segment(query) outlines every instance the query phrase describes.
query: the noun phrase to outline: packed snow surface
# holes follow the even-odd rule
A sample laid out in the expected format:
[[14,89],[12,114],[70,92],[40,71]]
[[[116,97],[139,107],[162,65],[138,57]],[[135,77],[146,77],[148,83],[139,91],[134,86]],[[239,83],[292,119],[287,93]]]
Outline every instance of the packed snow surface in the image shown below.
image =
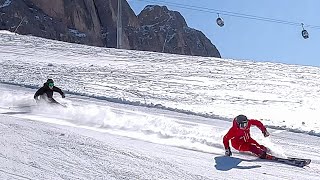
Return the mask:
[[[183,56],[168,54],[100,48],[54,41],[28,36],[15,35],[6,31],[0,31],[0,137],[0,179],[240,179],[313,179],[317,179],[320,174],[319,138],[320,128],[317,116],[320,109],[318,93],[320,69],[316,67],[198,57]],[[271,136],[265,139],[257,128],[252,128],[252,136],[261,143],[267,145],[275,155],[282,157],[292,157],[311,158],[312,162],[309,166],[301,168],[259,159],[247,154],[241,154],[233,149],[233,157],[224,157],[222,138],[230,127],[232,118],[239,114],[245,114],[250,118],[260,119],[267,126]],[[38,106],[32,98],[35,92],[48,78],[53,78],[56,85],[66,92],[66,98],[62,99],[57,92],[55,99],[68,107]]]

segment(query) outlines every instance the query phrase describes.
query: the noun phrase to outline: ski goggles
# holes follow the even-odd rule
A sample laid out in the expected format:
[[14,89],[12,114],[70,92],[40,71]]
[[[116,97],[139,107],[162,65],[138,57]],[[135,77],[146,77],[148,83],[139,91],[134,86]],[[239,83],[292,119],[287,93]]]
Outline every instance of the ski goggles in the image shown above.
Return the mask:
[[240,122],[242,123],[238,123],[239,127],[242,129],[246,128],[248,124],[248,122]]
[[53,87],[54,85],[54,83],[49,83],[48,85],[49,87]]

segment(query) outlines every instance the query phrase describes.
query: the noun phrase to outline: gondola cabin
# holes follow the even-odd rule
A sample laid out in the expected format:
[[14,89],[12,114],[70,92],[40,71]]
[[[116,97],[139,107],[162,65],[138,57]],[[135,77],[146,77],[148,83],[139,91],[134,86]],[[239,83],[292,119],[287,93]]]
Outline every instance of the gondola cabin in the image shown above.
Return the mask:
[[308,34],[307,30],[303,29],[305,30],[302,30],[302,37],[305,39],[309,38],[309,32]]
[[225,26],[224,25],[224,22],[222,18],[218,17],[216,20],[217,25],[221,27]]

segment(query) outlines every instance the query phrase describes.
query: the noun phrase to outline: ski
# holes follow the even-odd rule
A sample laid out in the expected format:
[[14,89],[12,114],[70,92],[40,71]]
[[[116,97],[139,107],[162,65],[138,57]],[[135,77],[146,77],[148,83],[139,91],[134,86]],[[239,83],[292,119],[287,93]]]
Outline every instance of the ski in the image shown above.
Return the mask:
[[296,166],[301,167],[303,167],[309,165],[311,163],[311,159],[294,158],[288,157],[290,158],[283,158],[275,157],[271,160],[275,160],[275,161],[287,164]]

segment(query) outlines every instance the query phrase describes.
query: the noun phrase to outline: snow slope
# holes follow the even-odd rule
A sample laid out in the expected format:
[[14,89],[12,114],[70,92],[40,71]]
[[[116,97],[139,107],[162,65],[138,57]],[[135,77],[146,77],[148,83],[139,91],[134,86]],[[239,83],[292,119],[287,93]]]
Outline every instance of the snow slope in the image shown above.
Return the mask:
[[[144,52],[98,48],[53,41],[34,37],[15,35],[2,30],[0,37],[0,130],[2,135],[0,139],[0,179],[228,179],[232,178],[249,179],[317,179],[320,173],[319,138],[320,129],[316,117],[318,109],[319,95],[317,91],[319,68],[290,65],[182,56]],[[272,137],[264,138],[257,128],[253,128],[252,133],[255,138],[270,147],[273,153],[279,156],[294,156],[314,159],[308,167],[300,168],[258,159],[246,154],[240,154],[233,150],[234,157],[224,157],[222,137],[231,125],[231,118],[242,112],[252,118],[262,118],[264,123],[268,125]],[[32,99],[35,91],[48,77],[54,78],[56,86],[68,91],[66,99],[55,97],[58,101],[67,104],[68,108],[37,107]]]
[[[270,129],[271,138],[263,139],[261,133],[253,127],[253,136],[268,145],[276,154],[309,158],[313,159],[312,164],[304,168],[294,167],[287,165],[258,159],[252,156],[233,151],[233,157],[223,157],[224,153],[221,140],[230,123],[219,119],[209,119],[197,116],[143,107],[118,104],[91,99],[84,99],[80,96],[71,96],[72,102],[67,109],[63,108],[52,109],[48,107],[41,108],[25,106],[19,98],[32,96],[32,90],[15,86],[0,84],[1,92],[5,94],[12,99],[11,103],[19,106],[1,106],[0,111],[0,156],[1,160],[0,169],[0,179],[7,179],[140,179],[231,179],[287,179],[317,179],[320,172],[319,141],[318,137],[304,134]],[[98,122],[99,118],[103,119],[104,123]],[[104,113],[107,109],[108,113]]]
[[56,80],[56,84],[71,93],[101,98],[111,101],[135,104],[157,105],[172,109],[177,109],[200,115],[230,119],[241,113],[245,114],[250,118],[263,119],[265,124],[283,129],[303,132],[319,136],[320,130],[320,124],[317,118],[320,110],[320,68],[316,67],[245,61],[240,61],[211,58],[182,56],[167,54],[100,48],[54,41],[28,36],[15,35],[1,31],[0,36],[0,60],[1,82],[26,85],[30,87],[40,87],[48,76]]

